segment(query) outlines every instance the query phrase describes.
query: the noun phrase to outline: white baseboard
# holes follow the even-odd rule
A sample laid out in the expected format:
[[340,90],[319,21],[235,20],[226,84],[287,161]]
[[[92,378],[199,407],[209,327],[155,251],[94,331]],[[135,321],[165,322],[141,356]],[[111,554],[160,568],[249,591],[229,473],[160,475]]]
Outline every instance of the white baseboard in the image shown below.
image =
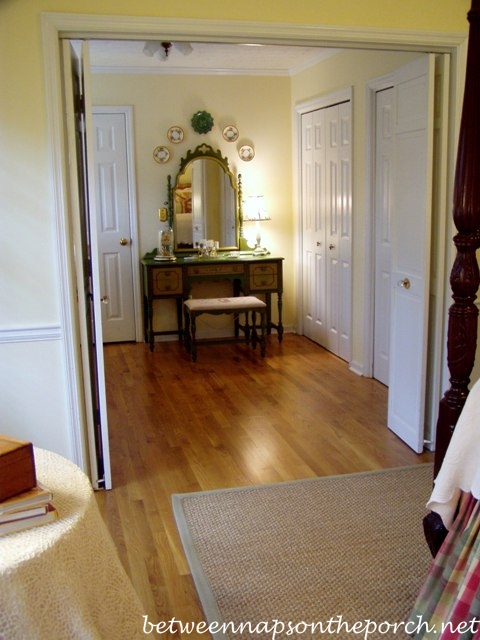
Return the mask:
[[357,362],[353,361],[349,364],[349,370],[356,374],[360,376],[364,375],[363,365]]

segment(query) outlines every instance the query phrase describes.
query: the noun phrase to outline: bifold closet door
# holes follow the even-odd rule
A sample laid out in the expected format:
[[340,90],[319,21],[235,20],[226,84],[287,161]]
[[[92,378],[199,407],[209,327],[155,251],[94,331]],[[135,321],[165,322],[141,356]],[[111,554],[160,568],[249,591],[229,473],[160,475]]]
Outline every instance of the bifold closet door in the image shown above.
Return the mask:
[[351,103],[349,101],[302,114],[302,160],[301,164],[302,204],[302,265],[304,334],[345,360],[350,360],[351,308],[351,246],[352,242],[351,231],[352,222],[351,207]]

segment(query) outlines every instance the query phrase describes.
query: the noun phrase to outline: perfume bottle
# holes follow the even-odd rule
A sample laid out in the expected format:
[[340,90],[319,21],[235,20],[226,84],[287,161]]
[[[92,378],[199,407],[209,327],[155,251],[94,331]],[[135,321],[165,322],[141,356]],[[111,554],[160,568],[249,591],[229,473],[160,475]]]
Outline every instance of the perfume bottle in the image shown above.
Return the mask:
[[160,230],[159,235],[159,242],[158,253],[162,256],[166,257],[170,257],[174,256],[174,243],[173,230],[168,224]]
[[163,257],[174,257],[174,237],[173,230],[169,223],[166,209],[159,209],[159,219],[161,224],[158,236],[158,241],[157,254]]

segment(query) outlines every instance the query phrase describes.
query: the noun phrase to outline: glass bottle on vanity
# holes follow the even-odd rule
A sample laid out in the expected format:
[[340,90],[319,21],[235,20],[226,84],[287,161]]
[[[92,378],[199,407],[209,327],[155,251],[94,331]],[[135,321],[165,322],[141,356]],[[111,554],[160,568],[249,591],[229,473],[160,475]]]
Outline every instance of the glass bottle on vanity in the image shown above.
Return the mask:
[[174,238],[173,229],[168,219],[167,209],[162,207],[159,211],[160,228],[158,238],[157,255],[164,257],[174,257]]

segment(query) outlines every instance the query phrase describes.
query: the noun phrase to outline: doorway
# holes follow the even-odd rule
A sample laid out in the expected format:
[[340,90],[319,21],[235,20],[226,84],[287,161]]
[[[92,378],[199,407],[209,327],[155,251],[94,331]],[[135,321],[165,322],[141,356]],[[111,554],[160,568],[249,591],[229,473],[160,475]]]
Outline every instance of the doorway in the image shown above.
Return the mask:
[[[157,33],[169,39],[191,40],[197,37],[203,40],[221,41],[262,40],[267,32],[271,40],[277,44],[288,43],[307,44],[314,46],[323,41],[339,47],[346,46],[368,47],[403,50],[426,49],[452,53],[456,59],[458,52],[463,53],[466,49],[466,37],[446,35],[443,40],[436,34],[423,33],[419,45],[419,33],[403,34],[400,43],[397,34],[384,32],[377,34],[342,29],[337,31],[336,40],[332,42],[330,30],[320,27],[289,25],[288,39],[282,29],[272,24],[227,22],[220,24],[178,19],[168,21],[158,18],[129,19],[127,23],[120,17],[105,21],[103,16],[43,14],[42,19],[47,109],[51,152],[50,156],[51,172],[58,184],[52,191],[52,208],[57,224],[56,230],[61,264],[61,304],[65,312],[63,316],[64,344],[66,363],[71,376],[69,381],[70,421],[66,428],[72,440],[78,463],[85,468],[84,457],[84,436],[81,418],[84,390],[84,384],[78,372],[77,325],[75,294],[75,278],[72,272],[71,242],[69,225],[65,213],[70,211],[64,187],[68,173],[66,155],[64,141],[65,116],[62,110],[59,95],[61,84],[61,69],[58,42],[63,37],[75,36],[89,38],[97,34],[114,39],[125,37],[143,39]],[[457,97],[458,108],[462,74],[457,73],[452,76],[451,93]]]

